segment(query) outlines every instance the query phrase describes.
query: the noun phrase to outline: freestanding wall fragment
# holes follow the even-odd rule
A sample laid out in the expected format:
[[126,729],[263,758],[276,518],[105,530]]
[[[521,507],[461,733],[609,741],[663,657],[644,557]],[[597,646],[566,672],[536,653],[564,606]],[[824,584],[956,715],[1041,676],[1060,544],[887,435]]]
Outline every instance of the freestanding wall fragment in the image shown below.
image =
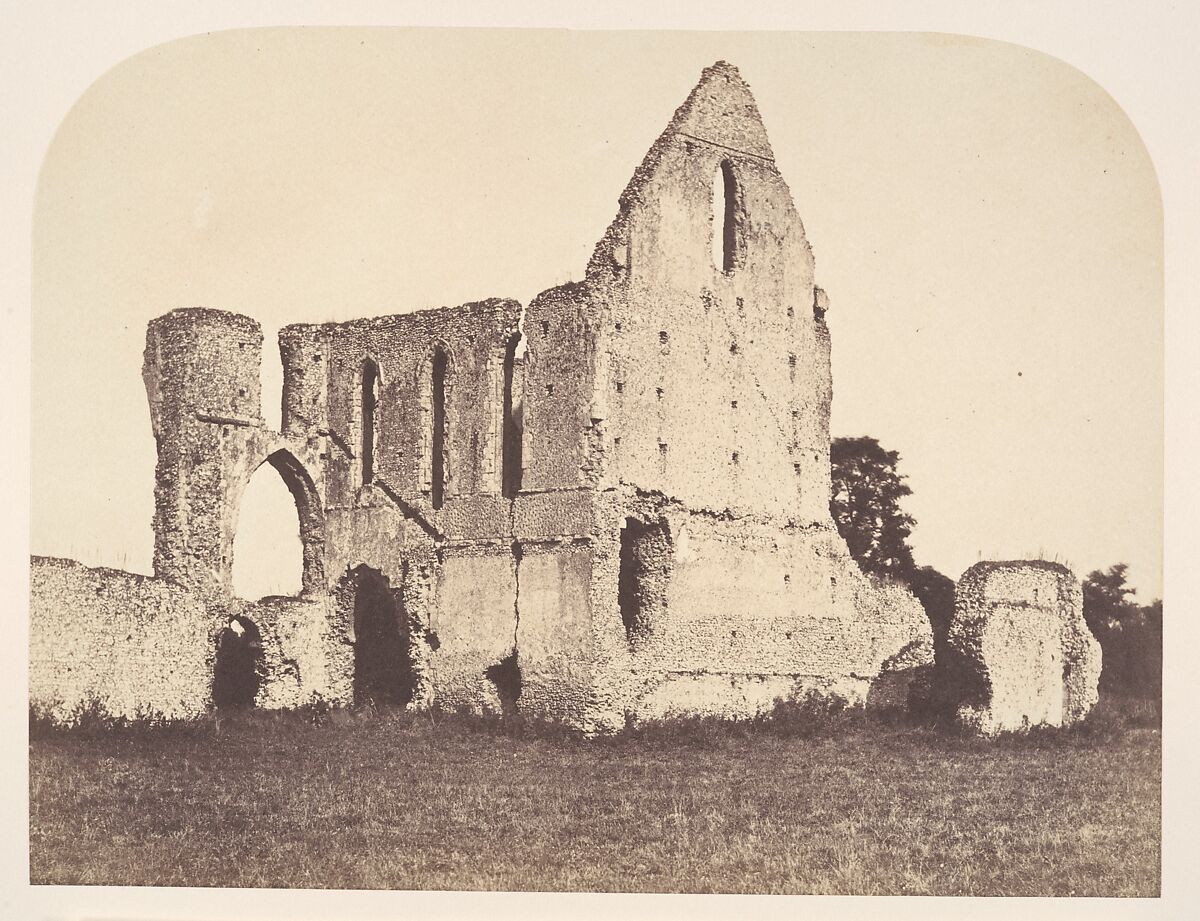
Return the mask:
[[957,707],[958,720],[988,735],[1040,725],[1063,726],[1082,720],[1097,702],[1101,660],[1100,645],[1090,632],[1083,617],[1081,584],[1071,571],[1062,565],[1042,561],[980,562],[967,570],[957,584],[955,614],[949,630],[947,662],[940,664],[940,675]]

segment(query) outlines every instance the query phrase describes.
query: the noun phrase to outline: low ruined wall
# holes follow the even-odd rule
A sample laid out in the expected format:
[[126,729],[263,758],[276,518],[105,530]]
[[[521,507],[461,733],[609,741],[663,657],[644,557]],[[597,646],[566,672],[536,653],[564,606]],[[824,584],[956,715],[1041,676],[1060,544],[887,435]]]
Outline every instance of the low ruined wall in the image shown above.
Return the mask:
[[1041,561],[982,562],[970,567],[957,584],[955,614],[949,630],[946,662],[939,664],[938,682],[962,722],[986,734],[1027,728],[1038,725],[1061,726],[1083,719],[1097,700],[1101,661],[1100,647],[1083,620],[1081,586],[1072,573],[1061,565]]
[[211,696],[213,647],[210,638],[213,616],[202,601],[169,582],[111,569],[92,569],[70,560],[36,557],[31,560],[30,626],[30,703],[34,713],[68,724],[93,708],[111,717],[173,719],[199,716],[209,707]]

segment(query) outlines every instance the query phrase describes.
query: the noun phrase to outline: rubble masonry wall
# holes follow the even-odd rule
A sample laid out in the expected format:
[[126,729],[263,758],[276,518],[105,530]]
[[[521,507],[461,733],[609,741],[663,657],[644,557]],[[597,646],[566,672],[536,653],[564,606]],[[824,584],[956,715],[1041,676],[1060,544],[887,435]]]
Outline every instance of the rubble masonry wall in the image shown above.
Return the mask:
[[1066,566],[1040,561],[980,562],[966,571],[956,586],[955,613],[948,634],[948,660],[940,668],[944,685],[955,696],[960,720],[987,735],[1039,725],[1061,726],[1083,719],[1097,700],[1102,651],[1083,619],[1081,586]]

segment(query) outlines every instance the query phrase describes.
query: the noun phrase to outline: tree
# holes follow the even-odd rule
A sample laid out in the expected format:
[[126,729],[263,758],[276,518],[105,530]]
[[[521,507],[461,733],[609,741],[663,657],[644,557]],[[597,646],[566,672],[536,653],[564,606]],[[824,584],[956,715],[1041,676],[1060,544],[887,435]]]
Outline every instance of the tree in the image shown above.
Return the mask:
[[833,439],[831,451],[832,485],[830,506],[833,519],[854,558],[864,571],[908,581],[916,567],[907,540],[916,521],[900,509],[899,500],[912,493],[897,470],[899,452],[884,450],[875,438],[863,437]]
[[1137,628],[1131,632],[1129,677],[1131,686],[1145,696],[1150,697],[1161,703],[1162,689],[1162,665],[1163,649],[1162,600],[1156,600],[1149,605],[1143,606],[1140,610]]
[[[899,507],[902,499],[912,493],[898,469],[899,453],[883,449],[875,437],[836,438],[831,445],[831,514],[852,556],[865,573],[889,577],[907,585],[922,605],[931,625],[935,662],[945,663],[948,653],[948,634],[955,610],[955,581],[930,566],[916,566],[908,539],[916,521]],[[909,706],[916,712],[935,716],[958,706],[942,681],[928,674],[910,688]]]
[[1117,562],[1106,571],[1094,570],[1083,580],[1084,616],[1089,628],[1101,644],[1103,659],[1101,684],[1104,689],[1156,700],[1161,697],[1162,637],[1162,602],[1157,600],[1148,605],[1140,606],[1134,598],[1135,590],[1126,583],[1127,564]]

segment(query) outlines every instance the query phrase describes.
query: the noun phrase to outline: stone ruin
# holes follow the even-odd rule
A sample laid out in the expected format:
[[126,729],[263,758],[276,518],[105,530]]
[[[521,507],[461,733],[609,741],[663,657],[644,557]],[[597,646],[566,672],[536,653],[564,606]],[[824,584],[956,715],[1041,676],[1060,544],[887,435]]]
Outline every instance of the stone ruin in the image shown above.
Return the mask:
[[[547,719],[588,732],[614,731],[634,719],[690,714],[748,717],[815,689],[869,704],[903,703],[908,684],[932,665],[931,625],[908,589],[863,576],[830,518],[830,350],[827,296],[814,282],[814,258],[748,87],[730,64],[710,66],[636,170],[581,280],[545,290],[526,307],[504,298],[348,322],[289,325],[278,335],[284,373],[282,431],[267,427],[260,402],[261,329],[249,317],[203,308],[177,309],[149,323],[143,372],[157,447],[154,577],[89,567],[68,560],[33,558],[31,596],[31,704],[35,713],[67,723],[91,707],[116,717],[193,718],[228,702],[278,708],[371,701]],[[243,490],[263,463],[277,470],[295,500],[304,554],[300,595],[247,600],[232,593],[232,550]]]
[[1040,561],[1013,562],[981,562],[968,569],[957,584],[954,615],[949,628],[944,661],[938,660],[939,682],[952,698],[960,722],[987,735],[1042,725],[1061,726],[1081,721],[1097,702],[1102,650],[1084,621],[1082,589],[1078,579],[1063,565]]

